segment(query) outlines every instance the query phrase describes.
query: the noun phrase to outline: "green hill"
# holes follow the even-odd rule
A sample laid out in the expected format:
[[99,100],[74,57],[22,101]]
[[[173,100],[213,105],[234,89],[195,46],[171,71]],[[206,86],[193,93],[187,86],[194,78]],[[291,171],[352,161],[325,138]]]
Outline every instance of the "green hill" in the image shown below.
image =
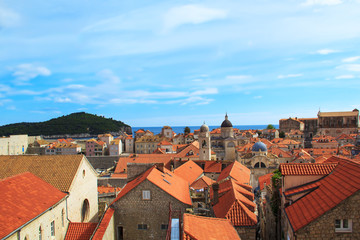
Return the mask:
[[5,136],[21,134],[27,134],[30,136],[44,135],[46,136],[53,135],[76,134],[82,134],[87,133],[91,135],[112,132],[125,131],[131,133],[131,127],[120,121],[114,120],[111,118],[107,118],[83,112],[74,113],[57,118],[52,119],[44,122],[28,123],[24,122],[20,123],[5,125],[0,127],[0,136]]

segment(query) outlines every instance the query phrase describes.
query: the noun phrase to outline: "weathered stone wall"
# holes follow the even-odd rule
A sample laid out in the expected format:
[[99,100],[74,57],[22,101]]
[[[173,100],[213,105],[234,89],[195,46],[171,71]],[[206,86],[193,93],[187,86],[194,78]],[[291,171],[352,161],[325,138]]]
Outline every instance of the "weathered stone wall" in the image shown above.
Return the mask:
[[279,123],[279,131],[282,132],[289,133],[291,129],[295,129],[298,130],[303,131],[304,127],[304,124],[299,122],[299,121],[292,119],[287,119],[285,120],[280,120]]
[[[360,192],[358,192],[341,203],[336,207],[319,218],[302,229],[299,230],[296,235],[298,240],[307,239],[360,239]],[[343,233],[335,232],[335,219],[352,219],[352,232]]]
[[[123,234],[124,240],[129,239],[165,239],[167,231],[161,229],[161,224],[168,224],[169,218],[169,204],[171,201],[172,209],[175,210],[181,210],[183,214],[188,206],[176,199],[149,181],[145,180],[129,192],[115,203],[113,205],[115,209],[115,231],[116,233],[119,226],[123,227]],[[150,190],[151,194],[151,200],[142,200],[142,190]],[[147,230],[138,229],[138,224],[147,224]],[[173,215],[173,217],[179,217],[178,213]]]
[[242,240],[255,240],[256,238],[256,226],[252,227],[235,227],[235,228],[241,239]]
[[[39,239],[39,229],[41,226],[42,238],[43,239],[63,240],[65,237],[69,222],[66,215],[66,200],[64,199],[57,205],[51,210],[46,212],[31,222],[30,222],[20,230],[20,239],[25,239],[25,237],[30,240],[33,239]],[[55,237],[51,237],[51,222],[54,221],[55,225]],[[11,240],[18,240],[17,231],[9,237],[4,239]],[[62,214],[63,211],[63,216]]]

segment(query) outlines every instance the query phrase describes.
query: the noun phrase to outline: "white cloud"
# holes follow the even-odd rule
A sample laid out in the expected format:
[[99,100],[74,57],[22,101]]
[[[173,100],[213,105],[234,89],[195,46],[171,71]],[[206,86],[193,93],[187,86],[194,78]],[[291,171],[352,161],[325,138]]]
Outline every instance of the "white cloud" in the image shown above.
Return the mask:
[[360,56],[353,56],[355,57],[351,57],[343,59],[342,58],[342,62],[354,62],[360,59]]
[[165,13],[164,18],[164,31],[168,31],[185,24],[199,24],[218,19],[222,19],[227,16],[227,12],[223,10],[217,9],[208,8],[203,6],[197,5],[185,5],[183,6],[175,7],[170,9],[169,11]]
[[346,64],[342,65],[336,68],[342,69],[346,69],[344,70],[351,71],[360,72],[360,64]]
[[195,91],[189,94],[194,96],[198,95],[196,96],[203,95],[216,94],[218,93],[218,89],[216,88],[205,88],[207,89]]
[[324,6],[337,5],[342,3],[342,1],[340,0],[305,0],[307,1],[302,4],[304,6],[312,6],[317,5]]
[[98,73],[98,77],[99,75],[105,82],[115,84],[119,84],[121,82],[120,78],[113,73],[114,72],[109,69],[105,69],[101,71]]
[[12,75],[16,78],[14,82],[15,84],[20,85],[26,84],[28,81],[39,76],[49,76],[51,75],[51,71],[45,67],[32,64],[21,64],[17,66],[16,66],[14,71]]
[[343,75],[335,77],[335,79],[352,79],[356,77],[353,75]]
[[315,52],[315,53],[323,55],[328,55],[328,54],[340,52],[341,51],[330,49],[321,49]]
[[9,9],[6,9],[1,7],[0,10],[0,28],[3,27],[10,27],[15,26],[19,23],[20,19],[20,16],[15,12]]
[[290,74],[286,75],[280,75],[276,78],[280,79],[289,78],[294,78],[303,76],[303,74]]
[[261,96],[255,96],[252,98],[257,99],[261,99],[263,97]]
[[62,103],[67,103],[72,102],[70,98],[66,97],[58,97],[54,99],[55,102]]

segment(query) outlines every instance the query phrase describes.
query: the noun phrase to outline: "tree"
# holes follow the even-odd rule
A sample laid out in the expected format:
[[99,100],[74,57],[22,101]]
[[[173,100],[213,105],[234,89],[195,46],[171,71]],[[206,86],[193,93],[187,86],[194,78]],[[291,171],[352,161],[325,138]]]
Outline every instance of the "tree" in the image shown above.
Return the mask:
[[275,129],[275,128],[272,124],[268,124],[267,129]]
[[279,138],[285,138],[285,132],[281,131],[279,134]]
[[187,125],[184,129],[184,134],[186,135],[190,133],[191,131],[189,127]]

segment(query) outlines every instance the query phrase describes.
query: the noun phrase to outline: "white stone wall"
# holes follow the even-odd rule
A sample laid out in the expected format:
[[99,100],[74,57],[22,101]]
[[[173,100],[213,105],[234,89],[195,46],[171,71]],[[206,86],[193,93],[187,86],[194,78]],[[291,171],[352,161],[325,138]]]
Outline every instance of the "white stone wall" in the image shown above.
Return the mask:
[[[64,199],[55,207],[52,210],[48,211],[41,215],[33,221],[24,226],[20,231],[20,239],[22,240],[26,237],[28,240],[39,239],[39,228],[41,225],[42,233],[42,239],[60,240],[64,239],[66,234],[69,222],[66,216],[66,200]],[[51,237],[51,223],[53,220],[55,223],[55,237]],[[17,232],[16,232],[7,238],[4,239],[8,240],[18,240],[17,236]],[[62,224],[62,211],[64,211],[64,224]]]
[[11,135],[10,137],[2,138],[0,138],[0,155],[18,155],[25,154],[27,150],[28,146],[28,135]]
[[68,209],[69,217],[70,221],[75,222],[81,222],[81,212],[84,200],[87,199],[89,202],[89,213],[88,217],[84,222],[98,222],[98,203],[97,180],[97,174],[88,161],[85,157],[84,157],[75,176],[69,191],[70,191],[70,195],[68,199]]
[[115,225],[114,222],[114,215],[113,215],[104,234],[103,239],[104,240],[112,240],[116,239]]

